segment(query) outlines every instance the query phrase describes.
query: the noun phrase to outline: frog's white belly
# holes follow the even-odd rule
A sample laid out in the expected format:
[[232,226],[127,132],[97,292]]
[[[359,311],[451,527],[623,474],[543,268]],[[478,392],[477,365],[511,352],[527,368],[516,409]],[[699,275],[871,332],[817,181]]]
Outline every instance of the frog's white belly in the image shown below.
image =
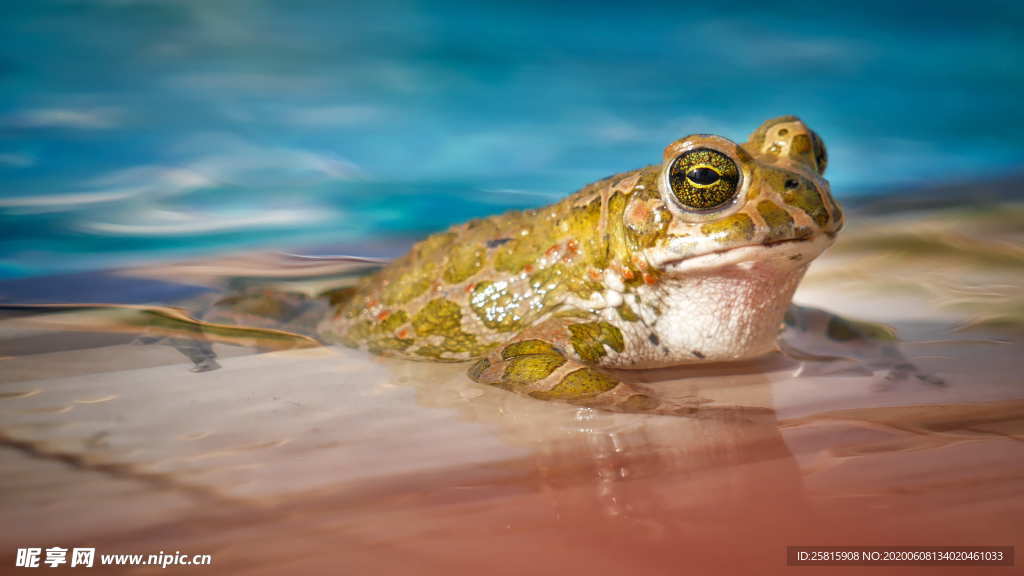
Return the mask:
[[609,354],[604,365],[615,368],[643,369],[697,362],[726,361],[757,357],[774,350],[777,336],[793,295],[810,262],[823,248],[818,242],[793,242],[770,247],[751,247],[713,255],[712,265],[687,263],[687,271],[676,270],[656,284],[639,288],[634,296],[627,296],[626,300],[641,316],[643,322],[623,322],[609,309],[603,315],[623,331],[626,344],[623,354]]

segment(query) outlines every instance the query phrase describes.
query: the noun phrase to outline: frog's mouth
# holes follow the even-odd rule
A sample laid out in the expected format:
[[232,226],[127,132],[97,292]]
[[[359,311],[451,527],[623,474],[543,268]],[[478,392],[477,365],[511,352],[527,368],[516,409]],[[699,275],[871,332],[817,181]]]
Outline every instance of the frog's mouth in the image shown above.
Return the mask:
[[791,239],[768,244],[754,244],[732,247],[682,258],[667,260],[659,267],[669,275],[685,274],[712,269],[733,266],[741,267],[751,266],[760,262],[778,267],[794,268],[806,266],[834,242],[835,234],[818,234],[807,238]]

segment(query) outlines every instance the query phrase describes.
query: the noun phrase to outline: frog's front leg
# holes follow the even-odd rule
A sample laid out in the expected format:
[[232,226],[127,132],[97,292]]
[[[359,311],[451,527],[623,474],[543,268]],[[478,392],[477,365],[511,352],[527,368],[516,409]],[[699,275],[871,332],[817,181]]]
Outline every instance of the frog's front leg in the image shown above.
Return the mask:
[[622,382],[613,375],[600,367],[600,361],[612,352],[623,352],[625,344],[620,331],[608,322],[555,317],[524,330],[477,362],[469,369],[469,375],[474,381],[492,385],[540,399],[562,401],[578,405],[622,412],[678,413],[687,411],[676,407],[662,406],[653,393],[639,386]]

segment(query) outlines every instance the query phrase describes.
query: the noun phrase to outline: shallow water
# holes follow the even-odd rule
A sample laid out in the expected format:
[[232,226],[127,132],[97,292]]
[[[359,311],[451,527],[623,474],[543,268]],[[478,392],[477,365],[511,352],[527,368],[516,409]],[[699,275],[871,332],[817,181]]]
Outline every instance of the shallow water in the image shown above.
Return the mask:
[[[783,572],[790,545],[1018,545],[1024,535],[1024,366],[1019,292],[1024,274],[1020,220],[1005,216],[1020,208],[1002,206],[984,213],[941,212],[860,219],[812,269],[795,300],[861,320],[887,323],[900,336],[899,353],[932,379],[885,380],[885,366],[834,354],[828,341],[791,339],[796,348],[752,362],[639,372],[626,375],[696,408],[690,417],[610,413],[525,398],[468,381],[462,365],[403,362],[336,348],[269,349],[287,347],[227,332],[212,340],[220,369],[193,373],[193,362],[146,325],[132,324],[108,309],[8,313],[0,323],[0,506],[8,530],[0,536],[0,564],[19,546],[94,546],[102,552],[154,553],[162,550],[212,554],[219,571],[238,573],[327,570],[376,573],[585,573]],[[244,255],[227,259],[120,271],[95,277],[102,286],[121,286],[127,302],[179,303],[193,309],[224,291],[256,284],[316,289],[345,268],[337,263],[307,263],[288,273],[276,255]],[[899,567],[899,573],[942,573],[937,567]],[[0,293],[34,292],[7,283]]]

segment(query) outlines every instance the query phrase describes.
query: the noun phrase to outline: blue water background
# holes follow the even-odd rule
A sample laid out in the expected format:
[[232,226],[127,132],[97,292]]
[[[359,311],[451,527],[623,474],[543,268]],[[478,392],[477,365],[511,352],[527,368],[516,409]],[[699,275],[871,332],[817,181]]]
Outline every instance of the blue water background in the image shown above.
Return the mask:
[[356,250],[386,236],[416,236],[477,215],[545,204],[597,178],[659,161],[664,145],[691,132],[712,132],[741,140],[765,118],[797,113],[824,137],[831,155],[830,177],[837,197],[898,193],[904,186],[950,181],[985,181],[1023,168],[1024,2],[623,2],[364,2],[188,0],[4,1],[0,48],[0,278],[69,272],[239,249],[322,245],[340,242]]

